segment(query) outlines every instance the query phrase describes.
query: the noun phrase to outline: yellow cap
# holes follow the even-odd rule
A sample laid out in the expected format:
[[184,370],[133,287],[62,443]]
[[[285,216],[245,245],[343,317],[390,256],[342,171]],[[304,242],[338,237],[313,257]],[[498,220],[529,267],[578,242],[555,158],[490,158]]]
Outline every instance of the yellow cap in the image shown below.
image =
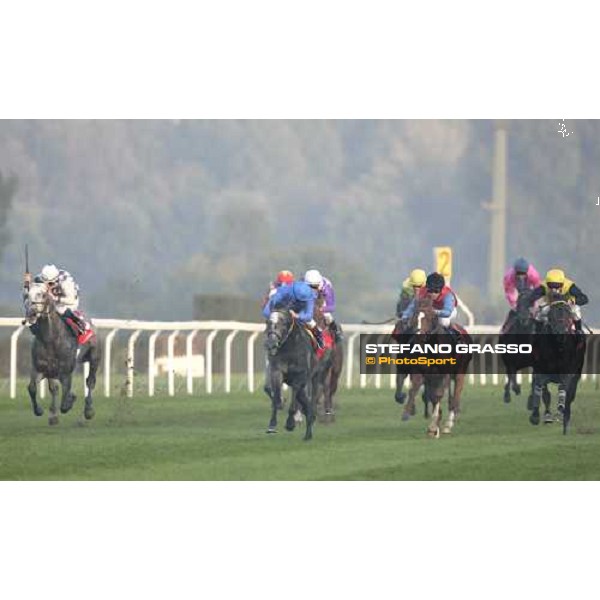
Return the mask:
[[426,281],[426,274],[424,270],[420,269],[414,269],[410,274],[409,279],[409,283],[413,286],[421,286],[425,285]]
[[552,269],[547,272],[546,277],[546,283],[554,283],[563,284],[565,281],[565,275],[563,271],[559,269]]

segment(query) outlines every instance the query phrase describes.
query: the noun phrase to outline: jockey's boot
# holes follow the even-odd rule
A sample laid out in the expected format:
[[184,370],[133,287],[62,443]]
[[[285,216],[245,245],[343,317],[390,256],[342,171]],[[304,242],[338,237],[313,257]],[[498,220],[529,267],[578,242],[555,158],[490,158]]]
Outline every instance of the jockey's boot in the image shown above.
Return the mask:
[[91,327],[88,329],[83,318],[76,314],[71,309],[67,309],[63,315],[77,339],[79,345],[83,345],[93,338],[95,334],[93,329]]
[[63,315],[65,322],[69,325],[76,336],[78,337],[86,331],[85,322],[77,315],[70,309],[66,309]]
[[334,320],[329,325],[330,329],[334,335],[336,344],[338,344],[342,342],[344,338],[342,329],[340,325]]
[[575,329],[575,331],[579,334],[583,334],[582,321],[583,320],[579,319],[574,321]]

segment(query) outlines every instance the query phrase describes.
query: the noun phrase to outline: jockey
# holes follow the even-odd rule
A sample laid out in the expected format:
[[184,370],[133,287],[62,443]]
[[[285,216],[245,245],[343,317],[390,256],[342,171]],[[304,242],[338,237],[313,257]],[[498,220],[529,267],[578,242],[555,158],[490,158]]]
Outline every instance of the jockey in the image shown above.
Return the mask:
[[400,294],[398,300],[396,310],[396,316],[400,319],[403,313],[414,298],[416,293],[426,284],[426,274],[424,270],[420,269],[414,269],[407,278],[403,281]]
[[545,321],[549,309],[550,303],[558,298],[563,299],[570,303],[572,312],[575,318],[575,327],[577,332],[582,332],[581,311],[579,307],[584,305],[589,302],[587,295],[582,292],[575,283],[567,278],[562,270],[558,269],[552,269],[547,272],[545,279],[540,286],[536,287],[532,295],[532,303],[542,298],[539,309],[534,317],[539,322]]
[[526,259],[521,257],[516,260],[511,268],[504,275],[503,282],[506,299],[510,306],[510,310],[502,327],[502,331],[509,331],[516,313],[517,302],[520,292],[537,288],[541,283],[541,278],[538,272],[533,265],[529,263]]
[[452,332],[455,331],[452,326],[457,314],[457,299],[455,293],[449,286],[445,285],[445,279],[441,274],[434,272],[427,276],[425,287],[418,290],[413,299],[402,314],[402,320],[406,322],[412,318],[415,312],[417,300],[428,296],[432,297],[435,314],[437,314],[440,325],[447,328]]
[[278,288],[283,285],[289,285],[293,283],[295,279],[293,273],[288,270],[281,270],[277,275],[275,280],[269,284],[269,291],[263,299],[262,307],[264,308],[267,303],[271,297],[275,294]]
[[309,269],[304,276],[304,281],[324,299],[323,312],[325,322],[328,326],[335,337],[336,344],[342,342],[343,338],[343,333],[341,327],[335,320],[333,314],[336,308],[335,293],[333,286],[330,280],[325,277],[316,269]]
[[518,295],[522,290],[529,289],[536,289],[541,283],[541,278],[537,270],[524,258],[518,258],[514,263],[513,267],[506,272],[503,281],[504,285],[505,297],[509,304],[511,309],[515,309],[517,304]]
[[298,322],[308,327],[315,337],[320,348],[324,347],[322,335],[313,317],[314,309],[314,304],[316,297],[315,291],[306,283],[302,281],[297,281],[289,285],[283,285],[279,287],[275,293],[271,296],[263,309],[263,316],[268,319],[273,309],[280,308],[285,308],[290,310]]
[[[79,344],[86,344],[94,335],[94,331],[86,321],[82,312],[78,310],[79,300],[79,287],[70,273],[65,270],[59,270],[54,264],[47,264],[42,269],[40,273],[32,280],[37,283],[44,283],[55,301],[56,310],[77,338]],[[27,273],[24,280],[24,297],[26,314],[28,311],[27,300],[29,287],[31,282],[31,275]]]

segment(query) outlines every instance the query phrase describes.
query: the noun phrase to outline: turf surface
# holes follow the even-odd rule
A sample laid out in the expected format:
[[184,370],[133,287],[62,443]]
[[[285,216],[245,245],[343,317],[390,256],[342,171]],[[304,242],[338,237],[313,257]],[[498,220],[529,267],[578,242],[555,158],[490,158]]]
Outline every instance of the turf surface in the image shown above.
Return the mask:
[[[590,381],[582,385],[575,405],[571,433],[564,437],[558,424],[530,426],[522,395],[506,406],[502,401],[500,388],[467,386],[464,396],[463,413],[452,435],[434,441],[425,436],[426,422],[420,414],[407,423],[400,420],[401,411],[389,390],[341,390],[336,422],[330,425],[316,424],[314,440],[303,442],[303,424],[292,434],[284,430],[285,413],[280,413],[279,434],[266,435],[270,409],[265,396],[240,392],[231,395],[122,398],[105,399],[98,395],[95,420],[85,423],[81,416],[83,402],[79,399],[71,413],[61,416],[59,426],[49,428],[46,416],[34,418],[27,398],[22,392],[16,400],[0,397],[0,479],[38,480],[458,480],[600,479],[600,394]],[[48,399],[41,403],[47,409]]]

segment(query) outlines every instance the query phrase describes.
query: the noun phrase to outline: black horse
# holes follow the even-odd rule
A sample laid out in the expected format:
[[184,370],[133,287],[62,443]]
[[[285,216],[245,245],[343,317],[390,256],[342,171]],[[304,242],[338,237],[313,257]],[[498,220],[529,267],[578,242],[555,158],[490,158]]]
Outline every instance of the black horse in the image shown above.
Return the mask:
[[308,334],[288,310],[273,310],[270,315],[267,323],[265,347],[267,352],[269,381],[265,387],[272,401],[272,414],[267,433],[275,433],[277,425],[277,411],[283,407],[281,394],[283,382],[292,389],[292,398],[286,423],[286,429],[291,432],[295,427],[294,413],[297,401],[306,417],[306,427],[305,440],[310,440],[315,419],[314,401],[313,392],[316,361],[316,354]]
[[568,303],[563,300],[558,300],[551,303],[547,311],[547,321],[541,328],[540,334],[535,337],[533,352],[534,359],[533,370],[533,378],[534,390],[530,422],[534,425],[538,425],[540,421],[539,409],[543,386],[551,382],[558,385],[558,412],[562,415],[563,427],[563,434],[567,433],[571,415],[571,405],[575,398],[578,384],[583,368],[585,358],[586,344],[585,334],[575,332],[574,322],[575,318]]
[[[498,340],[501,344],[523,344],[532,343],[536,323],[530,311],[532,290],[526,289],[520,292],[517,301],[516,308],[510,312]],[[504,403],[511,403],[511,389],[517,395],[521,394],[521,386],[517,381],[517,372],[533,366],[533,358],[531,354],[520,353],[516,354],[502,354],[501,357],[505,367],[507,379],[504,389]],[[551,397],[546,384],[543,388],[543,400],[545,407],[545,422],[549,423],[553,421],[550,409]],[[528,407],[532,405],[533,385],[528,402]]]
[[[61,383],[62,393],[60,412],[67,413],[72,407],[76,399],[72,391],[72,375],[76,365],[78,345],[75,336],[56,310],[54,299],[48,292],[45,284],[33,283],[28,290],[28,313],[25,317],[30,324],[34,338],[32,346],[32,368],[28,390],[31,400],[33,411],[36,416],[41,416],[44,411],[37,401],[37,384],[47,378],[51,397],[49,425],[58,425],[57,396],[59,387],[57,381]],[[95,336],[80,349],[79,362],[89,362],[90,369],[86,382],[88,390],[85,400],[84,417],[91,420],[95,413],[92,402],[92,394],[96,381],[96,374],[100,360],[100,352]]]

